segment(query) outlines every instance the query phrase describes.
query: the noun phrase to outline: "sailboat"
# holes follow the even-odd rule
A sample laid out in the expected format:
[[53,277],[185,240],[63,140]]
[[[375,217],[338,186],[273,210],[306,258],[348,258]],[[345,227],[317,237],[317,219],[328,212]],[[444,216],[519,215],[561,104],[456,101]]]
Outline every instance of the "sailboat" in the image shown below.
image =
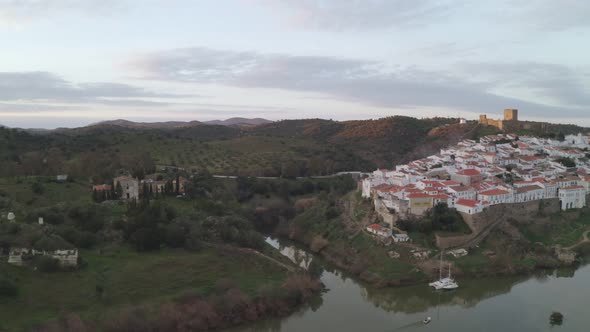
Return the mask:
[[457,282],[451,277],[451,264],[449,264],[449,273],[448,277],[444,278],[442,276],[442,262],[443,252],[441,252],[441,259],[439,271],[439,280],[436,281],[429,284],[430,287],[432,287],[437,290],[451,290],[456,289],[459,287]]

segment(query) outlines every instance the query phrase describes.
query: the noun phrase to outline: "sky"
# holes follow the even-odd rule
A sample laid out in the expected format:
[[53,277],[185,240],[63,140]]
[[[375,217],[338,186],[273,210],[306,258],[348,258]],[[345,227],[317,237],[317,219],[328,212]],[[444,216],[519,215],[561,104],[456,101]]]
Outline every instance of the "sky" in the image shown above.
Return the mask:
[[590,125],[590,2],[575,0],[513,0],[477,1],[455,0],[29,0],[0,0],[0,124],[13,127],[34,128],[77,127],[104,120],[122,118],[136,121],[207,120],[235,117],[261,117],[273,120],[297,118],[321,118],[339,120],[379,118],[393,115],[459,117],[475,120],[480,113],[499,119],[504,108],[518,108],[520,119]]

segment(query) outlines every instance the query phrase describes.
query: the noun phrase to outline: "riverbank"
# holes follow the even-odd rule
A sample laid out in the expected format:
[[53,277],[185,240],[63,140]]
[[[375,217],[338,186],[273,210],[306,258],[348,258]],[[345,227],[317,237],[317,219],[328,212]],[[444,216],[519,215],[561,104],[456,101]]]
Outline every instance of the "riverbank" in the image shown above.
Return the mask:
[[[337,218],[328,218],[331,203],[320,201],[309,207],[291,220],[280,223],[274,230],[275,236],[296,242],[331,264],[358,279],[380,288],[404,286],[426,283],[439,277],[440,249],[436,247],[433,233],[410,232],[413,243],[397,243],[387,244],[364,231],[367,225],[379,220],[371,205],[361,199],[351,192],[334,205],[339,206],[341,213]],[[465,248],[469,252],[467,256],[455,258],[445,254],[444,267],[451,263],[453,274],[461,279],[487,277],[529,275],[536,271],[571,266],[580,262],[573,256],[582,257],[588,250],[587,243],[583,242],[584,235],[590,226],[590,214],[587,209],[547,214],[545,208],[544,214],[530,215],[515,219],[505,218],[478,244]],[[413,254],[417,251],[428,252],[428,259],[417,259]]]
[[134,331],[200,331],[224,328],[271,317],[282,317],[297,310],[321,292],[322,286],[318,280],[297,272],[295,266],[269,248],[263,254],[230,247],[209,247],[196,252],[168,249],[150,253],[138,253],[123,247],[98,251],[85,250],[80,253],[86,265],[77,271],[44,273],[30,269],[8,265],[4,260],[0,263],[1,279],[14,285],[17,292],[10,294],[0,294],[0,331]]

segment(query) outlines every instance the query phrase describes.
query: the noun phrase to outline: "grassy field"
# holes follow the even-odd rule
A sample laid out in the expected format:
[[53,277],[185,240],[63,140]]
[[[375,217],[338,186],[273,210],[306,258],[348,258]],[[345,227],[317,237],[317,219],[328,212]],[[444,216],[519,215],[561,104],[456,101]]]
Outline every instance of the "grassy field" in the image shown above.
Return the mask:
[[[58,183],[47,177],[15,177],[0,178],[0,195],[8,197],[15,204],[14,208],[24,208],[29,206],[42,207],[50,206],[62,202],[70,202],[77,201],[83,203],[90,203],[92,198],[89,184],[81,181]],[[36,193],[33,192],[33,183],[38,182],[42,188],[42,192]]]
[[409,262],[403,260],[390,258],[386,253],[390,250],[395,250],[399,252],[400,248],[394,247],[383,247],[378,245],[372,237],[364,232],[361,232],[350,241],[352,246],[362,252],[366,257],[370,257],[371,262],[368,270],[376,274],[385,279],[396,279],[419,278],[424,275],[420,272],[416,271],[415,267]]
[[205,169],[214,174],[247,174],[264,175],[270,172],[279,172],[282,162],[306,159],[316,154],[330,154],[329,147],[321,146],[311,139],[293,138],[276,138],[261,136],[244,136],[225,140],[207,141],[180,139],[154,140],[148,146],[143,139],[131,140],[119,145],[118,149],[122,152],[130,153],[139,152],[149,152],[158,164],[164,164],[175,165],[189,169]]
[[590,230],[590,216],[589,211],[586,209],[582,211],[579,218],[573,218],[576,216],[571,213],[578,213],[578,211],[566,212],[562,212],[551,217],[551,223],[542,225],[534,224],[520,227],[521,232],[525,235],[528,240],[532,242],[540,242],[546,245],[553,245],[557,244],[563,246],[570,246],[579,242],[582,238],[583,234],[586,230]]
[[[86,318],[99,319],[109,312],[130,304],[157,303],[188,292],[206,295],[214,291],[216,283],[221,279],[229,278],[241,289],[251,295],[255,294],[261,286],[272,286],[280,284],[287,275],[285,270],[271,262],[251,254],[233,252],[229,253],[208,249],[195,253],[167,250],[155,253],[138,253],[123,248],[108,251],[100,255],[95,251],[84,251],[80,254],[88,264],[86,268],[73,272],[43,273],[7,265],[2,258],[0,265],[2,276],[15,281],[19,286],[19,295],[15,298],[0,298],[0,327],[12,331],[27,327],[36,323],[56,318],[62,313],[75,312]],[[97,294],[96,285],[100,283],[104,285],[104,293],[101,299]]]

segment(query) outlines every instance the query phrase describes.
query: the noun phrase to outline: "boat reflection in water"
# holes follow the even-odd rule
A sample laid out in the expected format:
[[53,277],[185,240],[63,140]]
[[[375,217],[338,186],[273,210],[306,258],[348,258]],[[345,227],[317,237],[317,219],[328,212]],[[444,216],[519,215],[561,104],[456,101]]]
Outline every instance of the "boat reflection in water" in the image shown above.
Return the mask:
[[[453,292],[434,292],[426,285],[420,285],[397,288],[376,289],[353,280],[346,274],[334,269],[328,264],[292,244],[268,239],[270,243],[301,266],[321,265],[324,269],[321,279],[329,290],[321,299],[291,316],[283,319],[273,319],[232,330],[240,332],[251,331],[290,331],[337,331],[341,332],[376,331],[415,331],[429,329],[436,331],[549,331],[551,327],[547,318],[554,311],[562,312],[567,318],[559,331],[584,331],[590,322],[586,309],[590,304],[590,288],[586,286],[590,277],[590,267],[584,267],[574,272],[570,269],[547,273],[540,273],[532,277],[489,278],[467,279],[461,281],[461,287]],[[425,317],[431,317],[430,324],[424,324]]]

